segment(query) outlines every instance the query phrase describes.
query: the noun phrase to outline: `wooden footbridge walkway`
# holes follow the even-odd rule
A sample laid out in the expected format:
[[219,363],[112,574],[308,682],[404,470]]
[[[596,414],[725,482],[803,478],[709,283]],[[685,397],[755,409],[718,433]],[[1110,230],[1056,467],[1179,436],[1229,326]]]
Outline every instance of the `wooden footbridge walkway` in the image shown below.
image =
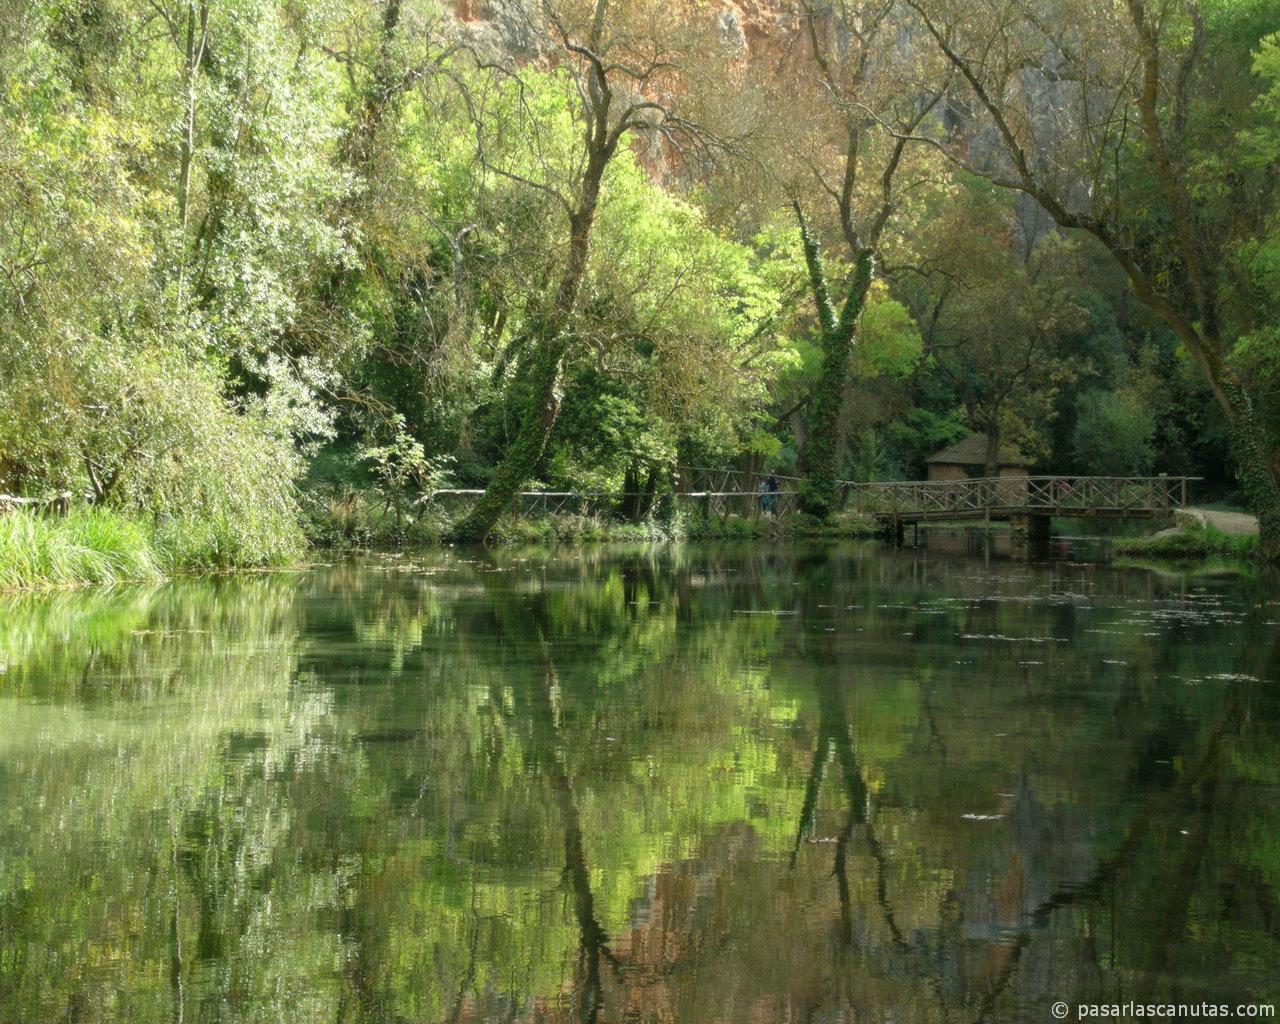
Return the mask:
[[[840,482],[841,509],[871,517],[887,528],[900,530],[904,525],[951,521],[1010,521],[1035,533],[1047,531],[1050,518],[1162,518],[1187,505],[1190,477],[1009,476],[1005,477],[932,481]],[[779,490],[770,496],[758,490],[767,475],[741,471],[678,467],[670,494],[683,503],[722,517],[730,514],[759,515],[767,509],[781,515],[796,510],[801,477],[777,477]],[[527,513],[588,512],[608,511],[631,502],[635,508],[658,498],[652,491],[641,493],[610,491],[530,491],[520,494],[520,510]],[[483,493],[479,490],[437,490],[431,497],[440,502],[467,502]]]
[[1165,515],[1187,504],[1188,486],[1195,478],[1177,477],[1120,477],[1028,476],[916,482],[845,483],[843,508],[880,518],[912,523],[943,520],[1008,519],[1025,516],[1093,518],[1150,518]]

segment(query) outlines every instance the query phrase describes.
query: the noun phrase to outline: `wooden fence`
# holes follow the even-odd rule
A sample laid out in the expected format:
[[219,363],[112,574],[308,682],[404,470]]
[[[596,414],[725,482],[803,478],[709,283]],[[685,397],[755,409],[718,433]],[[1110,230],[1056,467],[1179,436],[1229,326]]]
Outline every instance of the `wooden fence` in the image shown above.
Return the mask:
[[[1036,476],[932,481],[840,483],[842,509],[884,520],[914,521],[986,518],[1007,518],[1014,515],[1144,517],[1170,512],[1187,504],[1188,486],[1196,477],[1116,477]],[[787,514],[797,510],[799,477],[778,478],[781,490],[770,493],[758,490],[761,475],[709,470],[703,481],[731,485],[756,480],[755,487],[680,488],[671,495],[687,509],[722,517],[732,514],[752,516],[764,513]],[[614,511],[638,494],[614,491],[526,491],[518,495],[519,510],[525,514],[592,514]],[[434,491],[430,499],[443,505],[468,504],[482,494],[481,490],[451,489]]]
[[[765,495],[757,491],[722,491],[697,490],[672,492],[670,496],[687,510],[723,518],[731,514],[753,516],[769,512],[780,515],[797,511],[796,492],[787,490]],[[520,513],[526,515],[580,514],[584,515],[613,512],[627,504],[628,499],[651,496],[638,492],[602,491],[567,492],[553,491],[528,491],[519,493],[517,500]],[[485,492],[477,489],[440,489],[431,493],[429,500],[447,509],[467,507]]]
[[1150,516],[1186,506],[1189,483],[1197,478],[1179,477],[1113,477],[1037,476],[969,479],[942,481],[851,483],[842,484],[844,509],[882,518],[919,520],[932,519],[955,519],[1026,514],[1056,516]]

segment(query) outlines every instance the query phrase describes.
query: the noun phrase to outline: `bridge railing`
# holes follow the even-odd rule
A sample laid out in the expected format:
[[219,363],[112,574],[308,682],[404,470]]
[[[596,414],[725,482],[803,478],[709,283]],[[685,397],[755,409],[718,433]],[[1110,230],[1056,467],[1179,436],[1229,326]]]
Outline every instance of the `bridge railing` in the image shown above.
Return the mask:
[[[752,516],[768,511],[780,515],[797,511],[797,495],[795,491],[783,490],[769,494],[757,490],[747,491],[691,490],[674,492],[673,497],[691,511],[723,517],[732,514]],[[524,491],[515,498],[520,513],[526,515],[567,513],[590,514],[615,510],[630,498],[654,496],[635,492],[603,491]],[[468,507],[484,493],[481,489],[439,489],[430,493],[429,500],[445,509],[458,510]]]
[[676,493],[750,494],[757,492],[761,482],[766,481],[772,476],[777,480],[782,491],[797,491],[803,483],[803,478],[767,472],[678,465],[675,471]]
[[1055,515],[1121,514],[1126,513],[1150,514],[1168,511],[1187,505],[1188,484],[1198,478],[1172,477],[1025,476],[933,481],[852,483],[842,485],[845,509],[874,516],[906,516],[930,518],[960,518],[992,512],[1002,514],[1021,512]]
[[[844,510],[881,518],[958,519],[1017,514],[1064,515],[1152,515],[1186,506],[1190,477],[1025,476],[933,481],[890,481],[840,484]],[[778,492],[763,494],[757,489],[680,489],[673,496],[686,507],[712,515],[757,515],[767,510],[783,515],[796,510],[798,495],[789,477]],[[524,514],[589,513],[607,512],[640,495],[630,492],[604,491],[525,491],[516,498],[519,510]],[[442,489],[432,493],[431,500],[447,508],[470,504],[484,492],[477,489]]]

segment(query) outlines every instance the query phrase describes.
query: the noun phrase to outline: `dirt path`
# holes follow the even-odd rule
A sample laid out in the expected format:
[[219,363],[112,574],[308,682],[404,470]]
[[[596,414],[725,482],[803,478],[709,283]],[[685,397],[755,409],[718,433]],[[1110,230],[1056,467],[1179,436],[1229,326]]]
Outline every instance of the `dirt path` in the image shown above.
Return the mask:
[[1220,511],[1210,509],[1189,507],[1178,512],[1180,525],[1188,520],[1193,520],[1203,525],[1211,526],[1223,533],[1237,535],[1258,535],[1259,527],[1257,517],[1244,513]]

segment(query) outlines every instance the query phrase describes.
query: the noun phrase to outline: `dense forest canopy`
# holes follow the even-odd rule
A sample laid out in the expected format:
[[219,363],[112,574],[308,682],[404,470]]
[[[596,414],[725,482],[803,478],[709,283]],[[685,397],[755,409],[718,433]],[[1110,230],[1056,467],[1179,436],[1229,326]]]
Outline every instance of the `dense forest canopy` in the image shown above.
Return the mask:
[[439,485],[488,489],[455,533],[483,538],[523,486],[660,494],[677,464],[773,470],[804,477],[807,510],[829,515],[839,480],[918,478],[927,455],[976,431],[988,437],[988,470],[1006,445],[1046,472],[1201,475],[1207,494],[1241,502],[1260,515],[1266,544],[1280,535],[1280,232],[1280,4],[1273,0],[1056,0],[1033,9],[1019,0],[775,0],[750,3],[571,0],[501,4],[415,0],[0,0],[0,491],[34,498],[58,494],[156,519],[232,564],[285,558],[303,544],[300,503],[349,487],[375,487],[395,497]]

